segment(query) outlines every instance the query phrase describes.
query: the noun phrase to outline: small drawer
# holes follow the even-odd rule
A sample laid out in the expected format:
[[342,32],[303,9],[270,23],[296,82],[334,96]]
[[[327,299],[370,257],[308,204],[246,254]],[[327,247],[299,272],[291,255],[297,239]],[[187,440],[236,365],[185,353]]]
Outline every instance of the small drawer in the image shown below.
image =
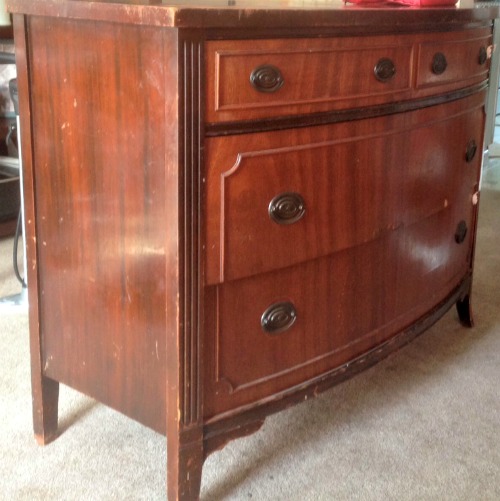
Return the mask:
[[487,78],[489,67],[489,60],[491,56],[491,38],[489,30],[482,30],[473,38],[461,40],[454,39],[423,43],[419,47],[416,89],[421,89],[438,85],[452,84],[454,88],[464,87],[475,82],[479,82]]
[[294,114],[302,114],[391,101],[410,89],[411,79],[412,44],[410,40],[387,37],[318,39],[286,40],[216,41],[206,43],[207,73],[207,103],[206,118],[208,122],[247,120],[251,118],[284,116]]

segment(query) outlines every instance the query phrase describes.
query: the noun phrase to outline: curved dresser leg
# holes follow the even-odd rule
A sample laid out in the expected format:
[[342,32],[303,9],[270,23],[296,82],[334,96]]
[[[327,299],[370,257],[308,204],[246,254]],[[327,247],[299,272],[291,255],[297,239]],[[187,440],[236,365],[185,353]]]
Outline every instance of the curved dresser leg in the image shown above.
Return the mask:
[[473,316],[470,298],[469,293],[463,298],[456,302],[456,306],[460,322],[464,326],[469,328],[474,326]]
[[32,382],[33,416],[33,423],[35,438],[39,445],[46,445],[57,437],[58,420],[59,382],[42,375],[38,377],[34,376]]

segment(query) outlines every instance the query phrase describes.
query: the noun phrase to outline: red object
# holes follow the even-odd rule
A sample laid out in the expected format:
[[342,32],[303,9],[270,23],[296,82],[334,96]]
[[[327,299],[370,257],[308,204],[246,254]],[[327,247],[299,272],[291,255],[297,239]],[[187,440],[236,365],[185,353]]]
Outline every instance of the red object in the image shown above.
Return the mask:
[[444,6],[452,6],[456,4],[458,0],[386,0],[390,3],[394,3],[397,4],[421,7]]
[[346,3],[363,4],[372,4],[377,3],[379,4],[384,3],[387,1],[385,0],[347,0]]
[[390,4],[395,4],[413,6],[421,7],[444,6],[452,6],[456,4],[458,0],[346,0],[346,3],[361,4],[381,4],[385,3]]

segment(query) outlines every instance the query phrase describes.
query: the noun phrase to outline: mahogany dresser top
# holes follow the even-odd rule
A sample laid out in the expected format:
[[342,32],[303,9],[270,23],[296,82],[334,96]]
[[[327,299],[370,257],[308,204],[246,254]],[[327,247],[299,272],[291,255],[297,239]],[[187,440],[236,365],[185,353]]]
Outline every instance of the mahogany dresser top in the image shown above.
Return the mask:
[[479,7],[470,0],[462,1],[452,7],[416,8],[383,3],[379,4],[356,5],[339,0],[169,0],[98,0],[8,0],[8,10],[14,13],[42,16],[62,17],[80,19],[109,21],[134,24],[184,28],[313,28],[349,28],[370,27],[372,31],[378,26],[391,24],[393,29],[401,27],[401,31],[407,31],[410,26],[416,27],[430,23],[464,23],[488,20],[500,16],[499,6],[482,3]]

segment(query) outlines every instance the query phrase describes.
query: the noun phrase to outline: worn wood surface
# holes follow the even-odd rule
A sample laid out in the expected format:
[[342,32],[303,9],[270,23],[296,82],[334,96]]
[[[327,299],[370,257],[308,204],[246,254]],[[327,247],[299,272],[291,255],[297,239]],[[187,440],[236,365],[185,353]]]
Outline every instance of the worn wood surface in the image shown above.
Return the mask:
[[83,391],[160,431],[165,432],[165,297],[166,293],[165,260],[165,142],[156,130],[165,128],[164,64],[150,65],[147,73],[142,71],[141,60],[163,60],[163,34],[159,31],[116,24],[102,27],[91,24],[78,25],[72,21],[56,23],[48,18],[29,18],[29,56],[36,64],[30,78],[31,106],[33,143],[36,235],[38,262],[42,264],[37,271],[38,303],[42,311],[39,318],[42,335],[41,361],[45,375]]
[[[360,6],[346,3],[342,0],[334,0],[327,2],[305,2],[301,0],[271,0],[267,1],[237,0],[233,3],[226,0],[198,0],[187,2],[183,0],[170,0],[164,3],[153,0],[123,0],[118,3],[111,0],[94,1],[90,0],[36,0],[7,0],[7,7],[12,12],[40,16],[63,17],[145,25],[185,28],[213,28],[231,30],[236,28],[263,29],[268,27],[283,32],[288,32],[313,28],[317,30],[334,28],[345,33],[398,32],[422,30],[435,31],[437,26],[447,29],[480,21],[487,21],[498,17],[498,6],[475,8],[466,5],[449,7],[414,8],[383,5]],[[246,37],[255,37],[256,33],[247,33]]]
[[[266,415],[311,396],[367,367],[414,338],[456,302],[462,323],[471,325],[470,292],[484,117],[484,103],[489,61],[478,61],[479,52],[490,45],[492,9],[361,9],[337,4],[309,9],[282,2],[248,10],[243,2],[232,8],[218,3],[165,5],[151,2],[38,1],[36,16],[30,1],[10,0],[15,20],[24,156],[34,427],[41,444],[57,436],[58,383],[66,383],[168,436],[168,499],[197,499],[204,457],[233,438],[258,430]],[[284,193],[299,194],[304,214],[290,225],[270,218],[270,202]],[[286,82],[270,97],[250,86],[249,76],[258,65],[280,67]],[[264,314],[275,302],[294,306],[290,326],[273,333],[262,328]],[[372,67],[385,58],[396,63],[395,81],[378,82]],[[446,72],[429,74],[435,47],[447,58]],[[289,48],[294,25],[302,38],[291,52]]]

